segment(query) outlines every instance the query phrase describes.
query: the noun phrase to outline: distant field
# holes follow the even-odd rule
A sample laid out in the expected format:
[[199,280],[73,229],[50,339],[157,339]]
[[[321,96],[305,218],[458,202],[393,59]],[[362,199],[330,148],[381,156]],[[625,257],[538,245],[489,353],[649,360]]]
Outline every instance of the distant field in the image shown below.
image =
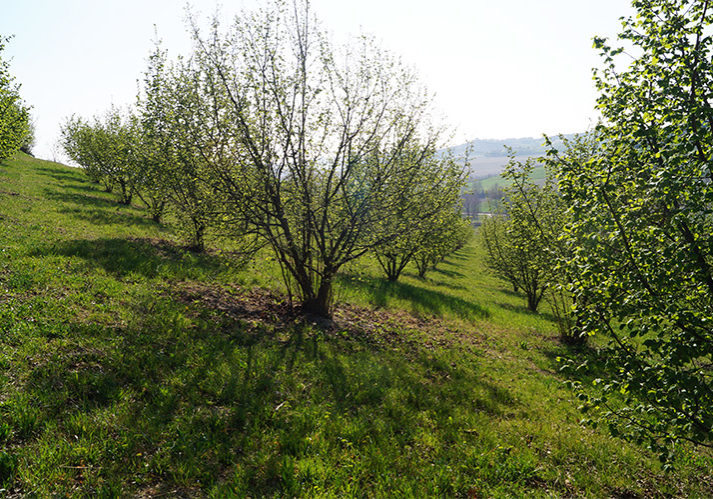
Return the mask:
[[[479,187],[486,191],[496,186],[504,187],[510,184],[510,182],[500,176],[500,170],[496,173],[487,177],[480,177],[472,176],[467,183],[467,189],[473,189]],[[545,171],[544,167],[540,166],[533,170],[532,178],[537,184],[545,180]],[[483,158],[486,159],[494,159],[492,158]]]
[[[477,157],[471,160],[471,176],[476,179],[481,179],[495,175],[499,175],[510,159],[506,156],[499,157]],[[526,160],[528,156],[516,156],[516,160],[522,161]]]

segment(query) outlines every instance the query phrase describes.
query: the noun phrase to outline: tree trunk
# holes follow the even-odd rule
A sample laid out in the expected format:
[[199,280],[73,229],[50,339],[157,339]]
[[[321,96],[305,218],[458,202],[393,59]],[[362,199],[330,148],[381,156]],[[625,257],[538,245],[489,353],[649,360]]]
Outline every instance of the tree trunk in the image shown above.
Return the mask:
[[528,309],[533,312],[536,312],[540,301],[538,297],[536,292],[532,293],[528,293],[527,297],[528,305]]
[[158,202],[153,202],[152,205],[148,206],[150,210],[152,222],[153,221],[156,223],[160,223],[164,210],[165,202],[156,203]]
[[193,252],[200,253],[204,252],[204,237],[205,225],[202,223],[198,223],[194,222],[194,229],[193,240],[191,245],[188,249]]
[[132,197],[131,191],[127,189],[127,187],[126,183],[124,180],[120,180],[121,194],[121,198],[119,202],[120,204],[125,205],[130,205]]
[[428,270],[428,263],[429,262],[417,259],[415,261],[418,273],[418,277],[422,279],[424,279],[426,274]]
[[160,223],[163,213],[165,209],[165,202],[163,201],[158,204],[158,206],[154,205],[154,209],[152,215],[152,220],[157,223]]
[[391,282],[396,282],[398,279],[400,273],[397,258],[393,257],[387,259],[387,266],[386,270],[387,276],[387,280]]
[[390,255],[386,255],[377,255],[377,259],[384,272],[386,276],[388,281],[393,282],[397,281],[401,271],[398,261],[398,256]]
[[313,290],[310,290],[310,298],[303,298],[302,308],[305,312],[327,318],[331,318],[332,280],[331,276],[327,277],[323,277],[316,295],[314,295]]

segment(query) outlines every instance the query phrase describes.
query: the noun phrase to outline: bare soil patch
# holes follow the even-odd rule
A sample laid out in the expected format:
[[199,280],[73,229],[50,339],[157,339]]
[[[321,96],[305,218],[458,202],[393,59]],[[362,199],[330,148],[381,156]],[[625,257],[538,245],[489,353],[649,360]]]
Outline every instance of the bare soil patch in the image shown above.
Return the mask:
[[287,296],[261,288],[245,288],[235,285],[226,286],[208,285],[203,282],[177,282],[170,291],[172,298],[190,306],[196,306],[215,311],[235,321],[249,326],[259,324],[277,332],[283,331],[300,323],[306,323],[330,336],[337,336],[368,344],[373,347],[389,349],[411,347],[426,348],[475,347],[482,343],[483,338],[474,330],[466,330],[463,326],[442,319],[417,317],[405,311],[374,309],[343,303],[337,304],[331,319],[305,314],[297,307],[290,304]]

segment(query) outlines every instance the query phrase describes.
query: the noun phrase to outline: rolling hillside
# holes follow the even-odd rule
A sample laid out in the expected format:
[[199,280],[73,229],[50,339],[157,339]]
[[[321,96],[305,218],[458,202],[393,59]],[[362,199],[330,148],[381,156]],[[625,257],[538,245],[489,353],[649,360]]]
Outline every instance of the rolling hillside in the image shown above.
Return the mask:
[[331,321],[299,316],[286,301],[275,262],[267,252],[246,263],[230,252],[230,242],[212,239],[205,255],[184,251],[169,224],[157,225],[138,206],[122,207],[86,179],[80,170],[20,155],[0,165],[1,264],[0,351],[0,480],[7,496],[274,497],[431,497],[692,497],[713,496],[712,455],[680,446],[672,472],[664,472],[654,455],[642,448],[610,437],[605,430],[584,426],[572,393],[564,385],[557,357],[589,356],[593,371],[579,374],[584,381],[596,376],[597,349],[569,350],[560,344],[548,313],[529,314],[522,297],[486,271],[477,239],[422,280],[409,268],[401,282],[388,283],[368,257],[350,266],[339,278],[335,318]]
[[[502,181],[498,178],[509,159],[506,150],[506,146],[511,148],[516,155],[516,159],[522,161],[529,157],[536,156],[541,156],[545,154],[544,139],[540,137],[535,138],[528,137],[524,138],[496,139],[475,139],[466,143],[450,147],[446,149],[456,157],[462,157],[470,145],[472,157],[471,161],[470,180],[481,180],[488,179],[488,187],[496,183],[502,185]],[[558,137],[551,137],[554,147],[561,146],[563,141]],[[564,138],[571,138],[576,134],[565,134]]]

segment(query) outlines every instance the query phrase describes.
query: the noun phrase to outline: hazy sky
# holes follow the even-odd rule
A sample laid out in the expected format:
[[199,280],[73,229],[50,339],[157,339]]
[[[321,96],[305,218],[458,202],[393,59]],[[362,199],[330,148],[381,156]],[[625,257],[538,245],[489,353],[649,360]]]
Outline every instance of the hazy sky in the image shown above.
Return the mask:
[[[424,82],[436,95],[437,106],[457,132],[453,144],[473,138],[504,138],[584,131],[594,117],[595,92],[590,71],[600,63],[590,39],[595,35],[614,37],[620,26],[618,18],[631,12],[628,0],[312,0],[313,9],[326,27],[338,38],[341,34],[367,32],[381,40],[383,45],[417,68]],[[11,56],[11,71],[22,85],[21,94],[32,107],[37,129],[36,155],[51,159],[62,120],[73,113],[87,117],[105,111],[111,104],[124,105],[134,103],[137,87],[154,39],[154,24],[171,55],[189,52],[190,40],[185,27],[185,1],[178,0],[4,0],[0,20],[0,35],[15,35],[3,57]],[[209,16],[219,4],[223,15],[231,17],[244,6],[260,4],[259,0],[192,0],[192,9]]]

